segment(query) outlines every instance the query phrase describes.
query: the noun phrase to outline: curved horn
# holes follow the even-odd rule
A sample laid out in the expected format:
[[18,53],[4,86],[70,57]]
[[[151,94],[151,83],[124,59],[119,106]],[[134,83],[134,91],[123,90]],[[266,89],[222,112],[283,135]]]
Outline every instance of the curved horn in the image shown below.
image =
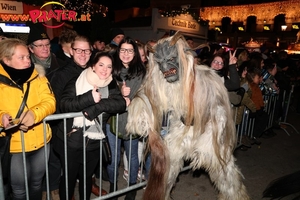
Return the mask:
[[194,49],[194,51],[205,47],[209,47],[208,48],[210,52],[210,46],[207,44],[202,44],[192,49],[193,51]]
[[183,35],[178,31],[172,36],[172,39],[170,41],[170,46],[173,46],[180,38],[184,39]]

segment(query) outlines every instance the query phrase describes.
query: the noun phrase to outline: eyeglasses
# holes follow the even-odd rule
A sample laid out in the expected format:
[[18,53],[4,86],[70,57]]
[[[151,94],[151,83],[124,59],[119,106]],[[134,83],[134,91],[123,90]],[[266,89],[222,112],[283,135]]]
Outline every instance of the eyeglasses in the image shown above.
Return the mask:
[[224,63],[222,62],[216,61],[218,60],[213,60],[212,63],[217,64],[223,66],[224,66]]
[[41,48],[45,47],[49,48],[51,44],[49,42],[48,44],[44,44],[38,45],[32,44],[33,46],[37,48]]
[[93,52],[89,49],[85,49],[85,50],[77,48],[71,48],[78,54],[82,54],[80,53],[84,52],[84,54],[89,55]]
[[120,48],[120,53],[124,53],[127,52],[129,54],[133,54],[134,53],[134,49],[130,49]]

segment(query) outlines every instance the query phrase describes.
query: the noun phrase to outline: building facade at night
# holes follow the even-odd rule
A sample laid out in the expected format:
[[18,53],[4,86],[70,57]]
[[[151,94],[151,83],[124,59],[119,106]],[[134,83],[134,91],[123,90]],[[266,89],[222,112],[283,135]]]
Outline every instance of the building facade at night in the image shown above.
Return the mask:
[[253,38],[260,43],[268,42],[278,46],[284,48],[291,43],[295,42],[297,33],[300,27],[300,13],[297,11],[300,6],[300,1],[296,0],[291,0],[287,1],[283,1],[270,3],[254,4],[229,6],[207,7],[200,8],[200,14],[201,18],[209,21],[209,30],[213,30],[210,32],[216,34],[214,39],[220,42],[226,42],[230,43],[234,46],[237,46],[246,41]]
[[[252,39],[262,44],[266,44],[274,48],[279,48],[284,49],[290,44],[295,42],[300,28],[300,14],[297,9],[300,8],[300,0],[291,0],[271,2],[269,1],[259,1],[266,3],[257,3],[258,1],[250,1],[254,4],[245,4],[247,1],[222,1],[214,0],[209,3],[205,1],[193,0],[185,1],[184,6],[181,0],[169,0],[163,1],[155,0],[151,0],[150,8],[146,9],[132,9],[135,11],[126,16],[136,17],[134,16],[145,17],[149,16],[154,13],[151,10],[156,7],[161,14],[161,17],[171,18],[176,18],[183,14],[174,14],[182,12],[187,16],[199,16],[201,20],[207,22],[205,30],[208,30],[207,39],[209,41],[224,43],[230,43],[233,47],[242,46],[242,44]],[[118,11],[124,20],[126,14],[122,11]],[[130,24],[133,29],[135,24]],[[186,6],[188,9],[184,11],[183,10]]]

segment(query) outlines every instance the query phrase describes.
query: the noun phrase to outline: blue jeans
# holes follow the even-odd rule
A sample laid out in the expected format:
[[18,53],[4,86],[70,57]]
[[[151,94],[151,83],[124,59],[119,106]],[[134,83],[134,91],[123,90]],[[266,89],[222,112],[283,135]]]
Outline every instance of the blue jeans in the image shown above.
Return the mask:
[[146,156],[145,163],[145,175],[147,181],[149,177],[149,174],[151,166],[151,154],[150,153]]
[[[35,151],[25,153],[26,161],[27,174],[29,194],[29,199],[42,199],[42,181],[46,171],[45,162],[45,146]],[[26,199],[25,178],[24,172],[23,157],[22,153],[13,153],[11,159],[11,183],[13,195],[13,200],[22,200]],[[47,144],[48,156],[49,158],[49,151],[51,145]]]
[[[118,167],[120,162],[121,146],[122,139],[118,138],[116,143],[116,135],[110,132],[110,125],[108,124],[106,125],[107,137],[111,148],[112,156],[112,162],[107,167],[108,174],[110,183],[114,183],[114,176],[115,166]],[[130,163],[130,172],[129,183],[132,184],[136,183],[139,166],[138,151],[138,139],[133,139],[131,142],[131,156],[129,156],[130,142],[130,140],[123,140],[124,144],[124,147],[127,159],[131,158]],[[116,180],[118,179],[118,168],[116,172],[117,175]],[[115,162],[115,158],[117,155],[117,163]],[[117,146],[117,150],[116,152],[116,148]]]

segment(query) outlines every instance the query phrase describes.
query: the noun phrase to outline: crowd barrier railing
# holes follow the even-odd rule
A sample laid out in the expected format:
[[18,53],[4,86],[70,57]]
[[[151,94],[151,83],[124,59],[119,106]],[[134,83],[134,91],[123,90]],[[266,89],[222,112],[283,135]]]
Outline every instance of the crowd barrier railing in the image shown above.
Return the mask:
[[[118,181],[117,179],[117,171],[121,169],[120,168],[117,164],[117,153],[114,154],[116,155],[113,159],[115,160],[114,173],[114,179],[115,177],[114,184],[114,191],[109,193],[106,195],[101,196],[101,192],[100,192],[100,196],[93,199],[96,199],[100,199],[98,200],[106,199],[122,195],[128,192],[136,189],[139,188],[145,187],[146,183],[147,182],[141,179],[137,183],[137,184],[129,186],[129,182],[127,182],[127,187],[123,188],[119,185],[117,190],[117,184],[122,176],[118,176]],[[66,170],[65,172],[66,180],[68,179],[67,174],[67,139],[67,135],[66,120],[67,118],[82,117],[83,122],[85,121],[83,115],[80,111],[79,113],[74,113],[56,114],[49,116],[44,119],[44,121],[45,125],[48,121],[57,120],[63,120],[64,126],[64,138],[65,160]],[[103,189],[102,178],[103,164],[101,161],[99,167],[99,187]],[[100,161],[102,160],[102,140],[99,140],[100,144],[100,149],[99,147],[100,155]],[[128,171],[130,174],[131,162],[131,156],[127,159],[129,160],[128,165]],[[115,138],[116,142],[116,149],[111,149],[111,151],[117,151],[118,136],[117,133]],[[83,163],[86,163],[86,153],[87,152],[83,151]],[[49,190],[49,180],[47,177],[47,191],[50,191]],[[83,141],[83,149],[85,149],[86,145],[86,143],[84,139]],[[118,128],[118,123],[116,123],[116,132],[118,132],[119,126]],[[47,199],[50,200],[50,197],[49,192],[47,192]],[[84,164],[84,174],[86,174],[86,167]],[[102,114],[100,117],[100,121],[102,124]],[[66,182],[66,187],[68,191],[68,189],[67,180]],[[117,114],[116,118],[117,122],[119,117]],[[130,143],[132,140],[132,134],[130,137]],[[86,185],[86,184],[85,180],[84,183],[84,189]],[[48,172],[46,169],[46,174],[48,174]],[[69,199],[68,195],[66,198]],[[128,150],[131,151],[131,148]],[[129,155],[131,155],[130,153],[129,151]],[[65,193],[68,194],[68,192]],[[85,128],[84,131],[85,133]],[[84,196],[85,198],[85,193]]]
[[[66,169],[64,173],[65,178],[68,180],[68,165],[67,158],[68,154],[67,149],[67,126],[66,128],[67,119],[77,117],[82,117],[83,123],[85,125],[84,115],[79,111],[78,113],[71,113],[55,114],[48,116],[43,120],[44,130],[44,145],[46,142],[46,125],[51,121],[59,121],[63,123],[64,131],[64,145],[65,163]],[[121,195],[123,195],[126,193],[146,186],[147,181],[141,179],[134,185],[129,185],[128,181],[126,187],[117,187],[117,172],[121,169],[117,164],[117,157],[114,157],[115,161],[114,172],[115,181],[114,179],[114,191],[107,194],[108,195],[101,196],[94,198],[98,200],[107,199]],[[255,119],[250,117],[250,111],[245,107],[241,124],[237,125],[237,149],[241,143],[241,138],[244,134],[252,138],[253,136],[253,130],[255,122]],[[266,103],[265,110],[268,114],[269,120],[267,128],[271,128],[273,124],[274,119],[275,107],[278,100],[278,96],[274,95],[269,96],[265,96],[265,101]],[[285,91],[282,105],[284,113],[279,124],[292,127],[296,133],[299,133],[294,126],[286,122],[289,106],[293,91],[293,86],[292,89],[287,96]],[[27,134],[21,131],[23,162],[23,166],[24,172],[26,179],[25,183],[26,191],[26,196],[27,200],[29,200],[28,183],[25,154],[25,147],[24,134]],[[49,200],[51,199],[49,186],[49,175],[48,160],[49,156],[47,152],[49,151],[49,146],[45,145],[45,164],[46,172],[45,176],[46,180],[46,186],[47,194],[46,199]],[[1,165],[0,166],[0,199],[4,199],[4,194],[2,174]],[[100,173],[99,182],[99,187],[103,188],[102,181],[102,171],[103,167],[102,162],[100,162],[99,169]],[[102,160],[102,140],[99,140],[100,146],[99,150],[100,152],[100,160]],[[83,151],[83,163],[86,163],[86,153],[87,152]],[[131,161],[130,163],[131,158],[129,156],[128,170],[130,173]],[[182,169],[183,172],[191,167],[187,166]],[[281,127],[289,136],[290,134],[285,128]],[[86,145],[85,139],[83,142],[83,149],[85,149]],[[69,190],[68,182],[66,181],[66,190]],[[67,191],[66,193],[66,199],[70,199]],[[116,135],[115,139],[118,144],[118,135]],[[84,164],[84,174],[86,174],[86,167]],[[84,188],[86,188],[86,181],[84,181]],[[118,132],[118,124],[115,131]],[[117,147],[116,149],[110,149],[113,151],[117,151]],[[118,180],[122,178],[122,176],[118,176]],[[132,141],[132,136],[130,136],[130,141]],[[86,131],[84,127],[83,129],[84,133]],[[141,167],[142,169],[144,165],[142,163]],[[117,122],[118,120],[118,114],[117,116]],[[102,116],[101,114],[100,120]],[[84,197],[86,196],[84,193]]]
[[[49,154],[46,152],[49,152],[49,145],[47,145],[46,137],[47,123],[55,120],[63,123],[64,135],[64,150],[65,158],[64,162],[65,164],[65,168],[64,177],[68,180],[68,164],[67,159],[68,161],[67,142],[67,126],[66,128],[67,119],[77,117],[82,117],[83,123],[83,135],[85,132],[85,122],[82,112],[72,113],[54,114],[46,117],[43,121],[44,130],[44,134],[45,164],[46,173],[45,174],[46,189],[47,193],[46,198],[47,200],[51,200],[51,195],[49,185],[49,170],[48,166]],[[106,199],[118,196],[118,195],[122,195],[130,191],[135,190],[139,188],[145,187],[147,182],[141,179],[134,185],[129,186],[129,184],[127,181],[127,186],[123,188],[119,186],[118,191],[116,184],[114,186],[114,191],[109,193],[106,195],[101,196],[101,191],[99,197],[93,198],[98,200]],[[22,130],[21,132],[22,146],[23,162],[23,166],[25,177],[26,200],[30,200],[29,197],[29,191],[27,170],[26,166],[25,149],[24,133],[25,134]],[[4,199],[5,194],[4,193],[4,189],[3,182],[1,165],[0,166],[0,199]],[[83,151],[83,161],[84,165],[83,169],[84,175],[84,188],[86,187],[86,151]],[[102,176],[102,172],[103,166],[101,161],[99,167],[100,174],[99,181],[99,187],[103,188],[102,181],[103,183]],[[115,171],[114,170],[115,176],[115,183],[118,183],[116,173],[121,168],[117,165],[117,161],[114,167]],[[99,150],[100,152],[100,161],[102,160],[102,140],[99,140],[100,146]],[[70,199],[68,192],[69,188],[68,183],[66,180],[66,199]],[[128,170],[130,173],[130,167],[131,163],[130,162],[131,158],[129,156]],[[86,147],[86,143],[83,139],[83,149],[87,148]],[[84,195],[84,199],[86,199],[86,190],[84,189]],[[116,134],[116,144],[118,141],[118,137]],[[118,125],[115,130],[118,132]],[[130,136],[130,141],[132,141],[132,136]],[[116,155],[113,159],[117,160]],[[112,151],[116,151],[116,149],[111,149]],[[118,176],[119,180],[122,176]],[[100,115],[100,119],[103,117]],[[118,121],[118,114],[117,119]],[[1,158],[0,163],[1,164]]]
[[[275,94],[267,95],[263,95],[265,104],[264,110],[267,114],[268,116],[268,120],[267,127],[264,129],[266,130],[270,129],[277,123],[283,131],[284,130],[290,137],[290,134],[287,129],[287,126],[292,127],[293,131],[299,134],[298,130],[291,124],[286,122],[289,109],[289,107],[294,89],[294,85],[292,85],[290,91],[283,91],[282,102],[279,101],[279,95]],[[250,116],[251,111],[246,107],[245,106],[243,114],[242,121],[241,123],[237,125],[237,142],[236,149],[242,146],[242,136],[245,135],[249,137],[249,138],[253,138],[253,133],[255,122],[255,118],[251,117]],[[281,105],[281,107],[278,107],[279,102]],[[277,108],[278,109],[282,109],[282,110],[278,112]],[[280,117],[277,120],[276,117]],[[278,122],[275,121],[278,120]]]
[[284,91],[283,96],[282,109],[283,107],[283,115],[279,123],[281,129],[286,132],[286,134],[290,136],[290,134],[287,129],[287,127],[291,127],[297,134],[299,134],[298,130],[290,123],[287,122],[287,117],[289,110],[289,108],[291,100],[292,95],[294,91],[294,85],[292,85],[291,88],[290,92],[287,95],[287,91]]

